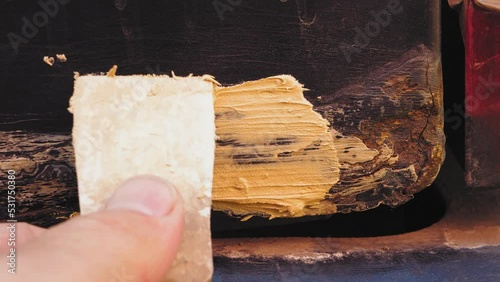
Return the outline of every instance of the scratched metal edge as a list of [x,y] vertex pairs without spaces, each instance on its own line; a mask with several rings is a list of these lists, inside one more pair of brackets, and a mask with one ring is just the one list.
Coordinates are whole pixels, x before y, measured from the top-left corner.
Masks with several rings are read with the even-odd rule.
[[[272,256],[250,255],[243,257],[232,257],[217,253],[214,254],[214,264],[232,263],[251,264],[253,263],[258,264],[268,262],[286,263],[311,265],[316,263],[325,264],[333,263],[347,265],[354,264],[356,260],[366,260],[375,261],[379,260],[390,261],[397,261],[397,257],[402,256],[406,256],[410,254],[418,256],[430,262],[433,261],[432,256],[445,256],[454,255],[463,252],[488,253],[491,252],[496,254],[500,254],[500,246],[485,246],[477,248],[456,248],[441,245],[429,246],[411,249],[392,249],[388,247],[378,250],[370,250],[354,249],[350,251],[333,252],[313,253],[301,256]],[[283,246],[288,246],[287,242],[288,238],[276,238],[284,242]],[[301,238],[305,240],[315,240],[313,239]],[[498,265],[500,265],[500,261],[497,260]]]
[[334,279],[338,281],[355,281],[395,279],[407,281],[417,279],[427,280],[442,279],[455,281],[468,279],[486,281],[494,281],[500,279],[500,261],[496,259],[500,253],[500,247],[485,247],[477,249],[462,249],[458,250],[439,247],[405,252],[357,253],[337,259],[327,259],[313,263],[296,261],[282,258],[265,259],[251,258],[243,260],[237,260],[224,257],[214,257],[215,270],[212,281],[246,281],[250,278],[255,279],[259,278],[264,281],[268,280],[291,281],[330,281]]

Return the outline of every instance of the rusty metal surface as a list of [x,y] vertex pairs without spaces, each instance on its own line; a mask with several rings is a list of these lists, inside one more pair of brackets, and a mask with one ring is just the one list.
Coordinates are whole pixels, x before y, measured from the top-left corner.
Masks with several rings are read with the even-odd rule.
[[[28,135],[36,132],[46,134],[46,143],[39,149],[48,153],[47,146],[53,139],[68,138],[73,120],[66,110],[72,91],[74,71],[86,73],[107,71],[111,65],[119,65],[119,74],[168,73],[173,70],[179,75],[210,73],[226,85],[284,73],[292,75],[307,87],[306,97],[331,123],[331,129],[338,132],[338,138],[358,138],[366,148],[377,152],[373,159],[359,163],[344,161],[341,181],[330,190],[323,203],[332,210],[343,213],[366,210],[382,205],[396,206],[411,199],[414,194],[431,184],[439,169],[443,156],[443,125],[439,27],[439,1],[380,0],[355,1],[349,0],[327,1],[230,1],[180,1],[72,1],[58,7],[58,12],[51,16],[45,25],[31,32],[28,40],[14,41],[25,34],[23,26],[42,10],[37,2],[24,0],[1,2],[0,7],[0,30],[8,34],[0,42],[0,85],[2,101],[0,105],[0,131],[24,130]],[[25,181],[33,184],[30,193],[38,187],[30,177],[38,177],[39,169],[47,166],[56,171],[66,164],[64,171],[74,171],[69,160],[60,155],[41,158],[57,160],[51,163],[39,162],[35,174],[27,172]],[[64,63],[57,62],[51,67],[41,60],[45,56],[53,56],[63,52],[68,60]],[[57,173],[44,175],[50,177],[57,187],[74,182],[59,178]],[[13,145],[4,143],[2,161],[10,160],[14,154],[8,148]],[[65,206],[58,213],[67,215],[76,210],[76,206]],[[31,161],[40,159],[25,152],[20,155]],[[349,145],[340,152],[349,155]],[[68,190],[66,195],[73,198],[75,193]]]

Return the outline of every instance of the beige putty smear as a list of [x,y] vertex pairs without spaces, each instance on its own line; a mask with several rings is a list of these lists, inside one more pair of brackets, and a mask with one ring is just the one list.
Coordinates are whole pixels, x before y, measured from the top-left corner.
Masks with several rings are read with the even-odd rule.
[[182,245],[170,271],[163,281],[209,281],[213,271],[210,227],[211,193],[214,158],[215,134],[213,96],[214,85],[204,77],[173,78],[166,76],[112,76],[76,76],[74,94],[70,102],[70,110],[74,116],[73,141],[75,150],[81,213],[86,214],[94,212],[103,208],[107,200],[121,183],[132,176],[150,174],[158,176],[173,183],[178,189],[183,199],[185,211],[185,226]]
[[313,110],[313,106],[303,96],[304,87],[296,79],[288,75],[282,75],[244,83],[229,87],[217,87],[215,99],[216,131],[218,138],[215,154],[213,193],[213,208],[237,215],[258,214],[272,218],[277,217],[296,217],[305,215],[324,214],[320,204],[329,190],[339,179],[339,164],[332,135],[329,131],[329,123]]

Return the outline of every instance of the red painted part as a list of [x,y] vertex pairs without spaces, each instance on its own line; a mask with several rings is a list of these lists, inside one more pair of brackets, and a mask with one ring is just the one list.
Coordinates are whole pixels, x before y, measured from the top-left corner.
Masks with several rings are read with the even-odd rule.
[[472,116],[481,115],[489,115],[495,113],[500,113],[500,12],[490,11],[479,6],[473,1],[469,1],[466,13],[466,93],[466,99],[467,113]]
[[489,10],[477,5],[474,0],[466,1],[465,22],[466,68],[466,110],[468,117],[467,121],[466,136],[467,158],[466,156],[467,183],[473,187],[487,187],[500,184],[500,79],[500,12]]

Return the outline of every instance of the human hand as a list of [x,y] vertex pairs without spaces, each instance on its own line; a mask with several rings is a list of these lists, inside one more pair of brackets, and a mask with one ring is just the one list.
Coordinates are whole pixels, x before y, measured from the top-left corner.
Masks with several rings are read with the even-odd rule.
[[[153,176],[143,176],[130,179],[121,185],[110,199],[106,207],[101,211],[88,215],[76,217],[56,226],[46,229],[23,223],[16,223],[16,274],[8,273],[5,263],[0,272],[0,281],[56,281],[86,282],[143,281],[159,281],[168,270],[177,252],[181,239],[183,227],[183,208],[181,200],[173,185]],[[7,245],[9,224],[0,224],[0,256],[5,260],[11,247]]]

